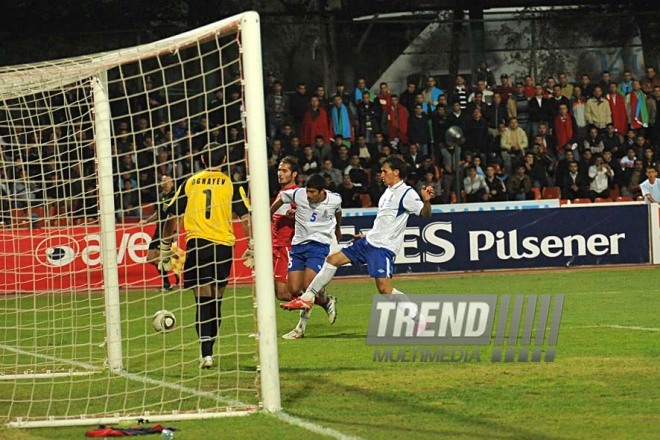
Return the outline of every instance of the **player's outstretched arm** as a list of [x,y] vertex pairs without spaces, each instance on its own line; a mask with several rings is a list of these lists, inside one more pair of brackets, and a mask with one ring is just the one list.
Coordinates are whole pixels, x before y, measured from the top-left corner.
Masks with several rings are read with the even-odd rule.
[[335,213],[336,220],[335,233],[336,238],[338,244],[341,240],[342,236],[341,228],[342,212],[340,211]]
[[434,191],[432,186],[424,186],[421,191],[421,195],[424,206],[420,212],[420,216],[425,217],[430,217],[432,213],[432,209],[430,201],[435,196]]
[[278,196],[275,200],[271,206],[270,211],[271,216],[275,214],[280,207],[285,203],[282,201],[280,196]]

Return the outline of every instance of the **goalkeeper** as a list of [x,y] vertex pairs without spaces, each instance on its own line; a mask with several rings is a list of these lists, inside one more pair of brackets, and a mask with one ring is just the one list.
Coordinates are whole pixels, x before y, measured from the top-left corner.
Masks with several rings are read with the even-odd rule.
[[173,254],[171,247],[172,236],[177,222],[177,216],[182,212],[186,233],[186,258],[184,268],[184,288],[193,288],[196,304],[196,328],[200,343],[201,353],[200,368],[210,368],[214,365],[213,348],[221,322],[221,310],[223,293],[227,284],[233,260],[233,248],[236,239],[233,230],[232,217],[235,212],[240,219],[246,236],[250,239],[249,213],[226,173],[227,147],[216,143],[209,143],[201,153],[201,159],[206,169],[193,175],[179,188],[168,206],[168,218],[165,225],[160,250],[160,259],[164,269],[171,269]]
[[[162,277],[162,291],[165,292],[173,290],[168,273],[159,263],[160,245],[160,238],[162,235],[164,224],[167,217],[167,209],[168,205],[175,193],[173,180],[169,175],[164,175],[161,180],[161,189],[155,211],[151,216],[138,222],[142,226],[156,221],[156,226],[150,243],[147,257],[147,261],[157,267]],[[175,274],[177,286],[179,283],[179,276]]]

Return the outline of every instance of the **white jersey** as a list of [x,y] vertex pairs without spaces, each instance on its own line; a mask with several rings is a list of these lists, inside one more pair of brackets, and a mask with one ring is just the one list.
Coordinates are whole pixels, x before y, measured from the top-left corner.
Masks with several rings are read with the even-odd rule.
[[403,180],[395,185],[386,189],[379,201],[377,215],[372,229],[366,233],[366,241],[374,247],[385,248],[397,254],[401,247],[408,218],[410,214],[419,215],[424,205],[424,204],[415,189],[405,184]]
[[660,202],[660,179],[656,179],[653,185],[648,179],[640,184],[640,188],[646,204],[650,204],[651,203],[646,196],[649,193],[656,202]]
[[296,203],[295,226],[295,234],[292,241],[292,245],[295,245],[312,241],[330,245],[334,239],[337,222],[335,215],[341,212],[341,207],[342,199],[338,194],[326,190],[326,199],[320,203],[311,205],[308,201],[305,188],[298,188],[280,192],[280,197],[283,203]]

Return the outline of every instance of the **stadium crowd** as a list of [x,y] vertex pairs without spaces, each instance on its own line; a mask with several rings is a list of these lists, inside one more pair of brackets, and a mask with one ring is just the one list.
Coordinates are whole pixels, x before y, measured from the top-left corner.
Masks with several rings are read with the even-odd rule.
[[[265,93],[269,171],[272,197],[277,193],[277,165],[284,156],[297,156],[302,171],[299,185],[315,173],[324,176],[328,188],[341,194],[344,207],[374,207],[385,188],[380,177],[380,163],[390,154],[399,154],[413,169],[407,183],[418,188],[433,184],[436,196],[431,203],[478,202],[533,199],[543,197],[582,201],[633,200],[641,196],[639,185],[645,180],[645,167],[658,165],[660,126],[657,110],[660,99],[660,78],[650,65],[644,78],[636,79],[627,71],[618,79],[604,71],[597,80],[584,73],[576,83],[569,82],[567,72],[541,80],[528,76],[514,80],[504,73],[498,83],[483,61],[470,85],[465,75],[458,75],[449,87],[441,87],[433,75],[407,84],[406,90],[392,91],[385,82],[369,88],[367,78],[358,78],[354,88],[339,82],[330,90],[299,83],[290,94],[272,72],[266,73]],[[111,111],[115,125],[113,150],[117,219],[135,219],[149,214],[143,207],[156,201],[162,176],[171,176],[177,186],[202,167],[196,154],[208,142],[228,143],[232,179],[239,184],[246,181],[241,87],[218,88],[209,99],[201,118],[170,120],[166,101],[153,78],[147,76],[141,93],[128,92],[123,81],[115,82],[111,95]],[[63,111],[52,114],[54,125],[43,130],[17,125],[0,133],[3,165],[0,181],[2,223],[9,224],[12,211],[48,205],[49,200],[59,201],[47,209],[70,213],[76,223],[96,217],[98,209],[92,128],[82,115],[76,128],[65,133],[56,123],[70,116]],[[459,127],[463,138],[448,142],[446,132],[451,126]]]

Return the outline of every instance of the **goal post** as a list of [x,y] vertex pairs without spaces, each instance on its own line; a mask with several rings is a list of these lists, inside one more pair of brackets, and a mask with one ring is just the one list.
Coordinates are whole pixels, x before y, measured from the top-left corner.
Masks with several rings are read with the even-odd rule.
[[[181,34],[140,46],[67,59],[0,68],[0,301],[0,424],[22,427],[110,424],[145,417],[152,421],[191,419],[243,415],[260,410],[272,412],[281,409],[269,207],[270,203],[259,14],[247,12]],[[226,148],[228,161],[224,169],[235,189],[248,189],[251,207],[251,232],[255,245],[255,271],[245,268],[240,258],[248,243],[238,218],[232,222],[236,237],[229,281],[218,307],[217,336],[213,336],[215,365],[210,370],[200,370],[197,307],[192,292],[176,283],[182,275],[186,243],[182,220],[174,249],[179,257],[171,274],[159,271],[155,257],[163,201],[203,167],[199,152],[213,141]],[[169,310],[176,318],[176,326],[168,332],[155,332],[151,320],[157,310]]]

